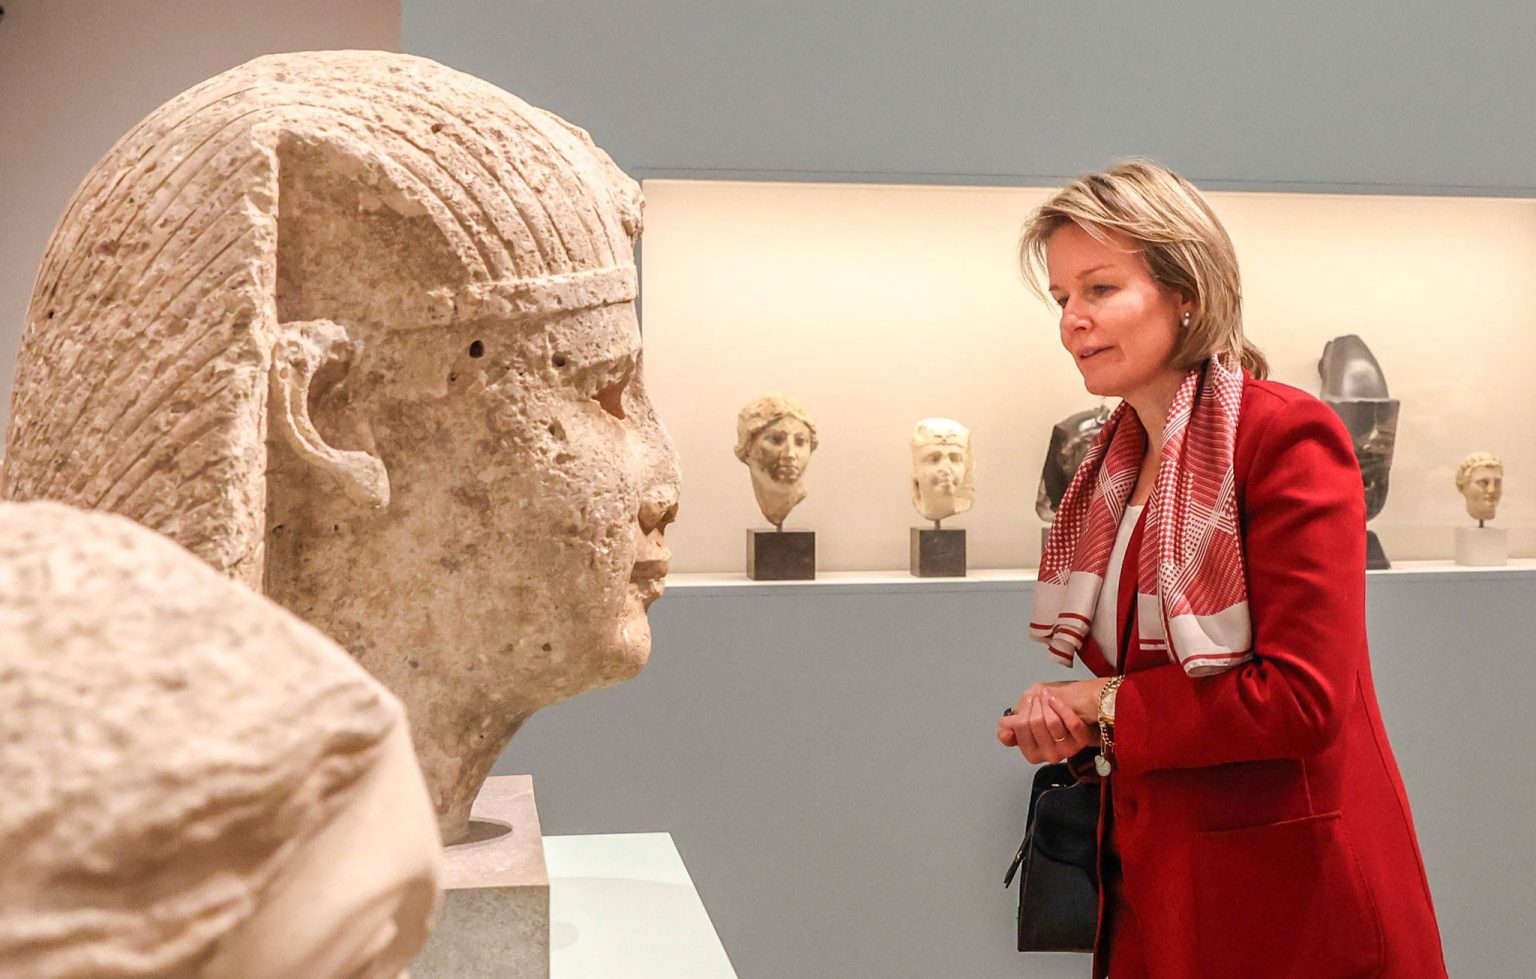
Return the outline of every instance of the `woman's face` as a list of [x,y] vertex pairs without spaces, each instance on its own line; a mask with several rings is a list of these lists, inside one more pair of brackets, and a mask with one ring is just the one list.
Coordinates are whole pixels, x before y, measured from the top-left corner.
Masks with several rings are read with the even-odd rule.
[[758,435],[751,449],[753,468],[769,476],[774,482],[787,485],[798,482],[803,476],[811,451],[811,435],[809,427],[798,419],[787,416],[777,420]]
[[1100,396],[1125,398],[1135,404],[1138,395],[1161,386],[1172,375],[1182,376],[1184,372],[1168,368],[1168,362],[1178,340],[1181,316],[1193,307],[1173,291],[1154,281],[1144,259],[1126,237],[1110,231],[1103,242],[1074,223],[1065,224],[1047,239],[1047,266],[1050,293],[1060,308],[1060,338],[1063,346],[1072,356],[1089,392]]

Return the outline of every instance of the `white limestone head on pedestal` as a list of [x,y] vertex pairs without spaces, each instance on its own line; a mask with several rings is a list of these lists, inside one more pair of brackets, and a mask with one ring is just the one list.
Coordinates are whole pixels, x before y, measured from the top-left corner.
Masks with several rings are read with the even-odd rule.
[[928,418],[918,422],[914,428],[911,440],[912,463],[911,496],[914,508],[926,519],[937,521],[968,510],[974,505],[975,487],[975,466],[970,430],[958,422],[943,418]]
[[1490,453],[1478,452],[1468,456],[1459,464],[1455,476],[1455,484],[1458,491],[1463,496],[1467,514],[1480,522],[1493,519],[1502,498],[1504,467],[1500,458]]
[[259,58],[173,98],[122,139],[82,184],[48,247],[28,314],[14,395],[4,495],[118,511],[168,535],[226,574],[263,591],[339,641],[405,702],[446,839],[464,835],[472,800],[501,750],[534,711],[588,689],[633,677],[650,654],[647,607],[660,594],[668,556],[662,532],[677,510],[678,459],[643,389],[633,247],[641,231],[641,192],[581,130],[487,83],[422,58],[382,52],[307,52]]

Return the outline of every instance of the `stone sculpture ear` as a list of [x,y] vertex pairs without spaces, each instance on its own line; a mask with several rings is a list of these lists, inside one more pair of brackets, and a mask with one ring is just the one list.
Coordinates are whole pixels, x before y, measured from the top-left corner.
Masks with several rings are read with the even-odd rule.
[[349,367],[352,355],[352,341],[344,327],[330,320],[288,322],[280,327],[282,335],[274,349],[270,375],[270,420],[299,458],[331,475],[340,485],[349,500],[361,506],[379,509],[388,505],[390,497],[389,477],[381,459],[366,451],[336,449],[323,438],[311,420],[308,395],[317,372],[328,366]]

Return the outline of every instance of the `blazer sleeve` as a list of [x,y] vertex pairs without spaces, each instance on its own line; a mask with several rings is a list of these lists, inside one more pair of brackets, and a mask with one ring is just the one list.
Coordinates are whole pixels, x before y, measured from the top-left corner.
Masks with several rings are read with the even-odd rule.
[[1346,429],[1333,411],[1317,399],[1297,399],[1271,415],[1266,429],[1258,435],[1242,502],[1244,547],[1253,635],[1253,660],[1210,677],[1192,678],[1174,663],[1130,674],[1116,694],[1116,766],[1127,773],[1173,768],[1193,768],[1258,760],[1308,757],[1323,750],[1337,737],[1366,655],[1365,598],[1365,504],[1360,470]]

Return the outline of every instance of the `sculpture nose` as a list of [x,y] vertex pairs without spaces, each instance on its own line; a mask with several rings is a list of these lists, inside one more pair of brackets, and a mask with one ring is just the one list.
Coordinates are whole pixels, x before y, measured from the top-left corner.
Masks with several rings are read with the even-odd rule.
[[648,535],[662,530],[676,519],[679,507],[678,495],[675,488],[667,487],[661,492],[655,492],[648,494],[641,504],[638,517],[642,532]]

